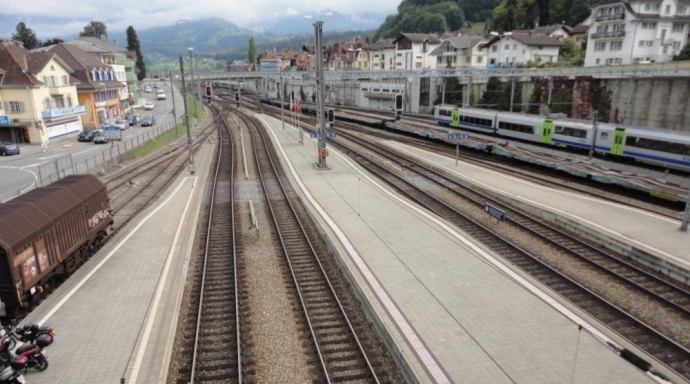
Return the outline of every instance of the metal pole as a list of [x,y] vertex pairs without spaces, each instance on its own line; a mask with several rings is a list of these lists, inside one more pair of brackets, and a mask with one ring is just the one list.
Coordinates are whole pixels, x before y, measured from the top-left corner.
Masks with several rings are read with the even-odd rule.
[[446,79],[445,77],[441,79],[442,81],[441,80],[442,96],[441,94],[442,100],[442,105],[445,105],[445,99],[446,83]]
[[[183,101],[185,112],[187,137],[188,141],[189,161],[190,161],[189,168],[190,173],[193,174],[195,173],[193,158],[192,147],[191,135],[190,130],[188,104],[183,96]],[[182,55],[179,55],[179,60],[181,76],[182,84],[182,94],[186,96],[186,88],[184,74],[184,70],[183,59]]]
[[172,76],[172,70],[169,70],[170,83],[172,100],[173,108],[172,112],[173,116],[173,124],[175,129],[176,135],[176,139],[179,139],[179,132],[177,128],[177,120],[175,103],[174,90],[174,82]]
[[594,110],[592,123],[593,125],[593,135],[592,144],[589,151],[588,158],[591,159],[595,150],[596,140],[598,132],[597,121],[597,116],[598,112]]
[[[193,88],[194,81],[194,67],[193,54],[193,50],[191,49],[189,51],[190,59],[191,77],[190,82]],[[194,105],[194,117],[195,127],[198,117],[197,103],[195,100]],[[192,91],[190,92],[193,96],[193,89],[192,87]],[[187,95],[185,95],[185,98],[187,98]]]
[[278,90],[280,95],[281,109],[281,119],[282,127],[283,131],[285,129],[284,110],[283,100],[284,100],[283,94],[284,88],[283,90],[282,77],[282,56],[280,56],[279,67],[279,85]]
[[515,88],[515,77],[512,77],[511,86],[510,106],[510,112],[513,112],[514,92]]
[[551,102],[553,86],[553,78],[551,77],[549,77],[548,91],[548,95],[547,104],[549,107],[550,109],[551,105]]
[[317,74],[317,111],[318,131],[319,135],[318,140],[319,157],[317,167],[321,169],[327,169],[327,163],[325,154],[326,149],[325,130],[325,117],[324,113],[325,109],[325,88],[323,68],[323,44],[322,40],[323,24],[322,20],[314,23],[315,31],[316,66]]
[[680,227],[680,231],[687,232],[688,224],[690,220],[690,186],[689,184],[688,194],[688,198],[687,198],[685,210],[683,219]]

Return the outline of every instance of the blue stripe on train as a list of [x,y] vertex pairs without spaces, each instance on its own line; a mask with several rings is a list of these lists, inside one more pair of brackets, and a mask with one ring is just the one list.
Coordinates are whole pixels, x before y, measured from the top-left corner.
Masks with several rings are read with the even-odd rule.
[[[665,163],[672,164],[681,165],[686,167],[690,167],[690,161],[679,160],[660,156],[656,155],[652,155],[633,152],[632,151],[624,150],[623,155],[635,158],[647,159]],[[609,153],[611,149],[610,147],[600,146],[596,146],[597,150],[602,152]]]
[[[485,130],[492,132],[495,131],[493,127],[476,124],[464,123],[460,123],[459,127],[456,128],[464,128],[471,129],[475,128]],[[434,118],[437,122],[441,122],[450,124],[452,121],[452,119],[441,118],[439,117],[434,117]]]

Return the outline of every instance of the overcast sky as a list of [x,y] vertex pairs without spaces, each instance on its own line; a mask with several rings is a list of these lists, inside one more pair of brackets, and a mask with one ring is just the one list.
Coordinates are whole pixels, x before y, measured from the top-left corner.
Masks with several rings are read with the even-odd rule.
[[[401,0],[377,0],[373,2],[365,0],[195,0],[121,0],[114,2],[90,0],[3,0],[0,9],[0,15],[4,21],[0,33],[14,29],[17,22],[24,21],[43,39],[56,36],[62,36],[81,31],[86,23],[91,20],[104,21],[110,30],[125,30],[127,26],[133,25],[137,31],[159,26],[171,25],[178,19],[186,17],[197,19],[212,17],[222,17],[244,28],[254,23],[269,22],[281,16],[292,14],[316,14],[320,12],[335,11],[348,15],[368,13],[382,14],[393,13]],[[71,21],[63,23],[46,23],[40,21],[54,17]],[[7,25],[6,21],[12,21],[11,25]]]

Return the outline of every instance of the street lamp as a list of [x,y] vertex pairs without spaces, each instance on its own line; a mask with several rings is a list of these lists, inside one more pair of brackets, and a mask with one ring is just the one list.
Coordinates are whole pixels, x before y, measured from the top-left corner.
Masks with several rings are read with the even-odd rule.
[[[325,114],[325,89],[323,69],[323,21],[319,20],[323,16],[332,16],[331,12],[320,15],[318,20],[314,23],[315,33],[315,47],[316,59],[317,81],[317,97],[318,139],[318,148],[319,146],[317,169],[328,169],[326,160],[327,154],[326,147]],[[310,15],[303,16],[308,19],[313,19]]]
[[181,22],[185,22],[190,21],[190,18],[181,18],[183,19],[178,19],[176,22],[177,43],[178,47],[178,55],[181,55],[180,41],[179,30],[179,23]]
[[501,50],[500,41],[503,37],[512,35],[512,32],[506,32],[502,34],[501,34],[497,32],[493,31],[489,33],[491,34],[489,35],[499,37],[498,56],[497,62],[500,66],[500,56]]

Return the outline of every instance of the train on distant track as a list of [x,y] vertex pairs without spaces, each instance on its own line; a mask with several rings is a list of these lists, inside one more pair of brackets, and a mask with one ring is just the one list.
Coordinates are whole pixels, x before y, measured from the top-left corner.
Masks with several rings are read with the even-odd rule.
[[549,145],[587,150],[594,146],[594,150],[600,154],[634,159],[636,161],[690,172],[690,135],[686,133],[666,130],[643,129],[607,123],[596,124],[596,130],[591,121],[578,120],[566,118],[551,118],[540,116],[472,108],[464,108],[451,105],[441,105],[434,108],[434,119],[441,125]]
[[47,186],[29,192],[5,203],[0,204],[0,318],[12,318],[23,309],[42,296],[44,289],[58,279],[69,274],[79,266],[100,244],[106,238],[108,229],[113,223],[106,186],[94,175],[70,175]]

